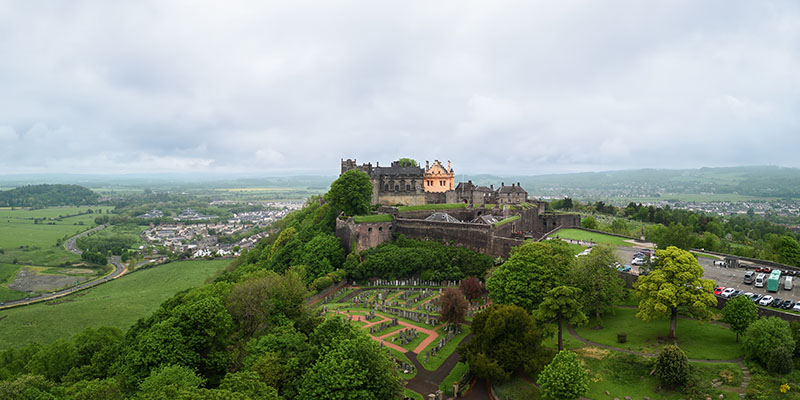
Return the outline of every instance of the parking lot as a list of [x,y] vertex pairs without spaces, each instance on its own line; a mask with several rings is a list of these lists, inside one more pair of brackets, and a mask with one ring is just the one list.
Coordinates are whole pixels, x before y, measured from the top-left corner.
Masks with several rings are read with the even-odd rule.
[[[778,292],[767,292],[766,287],[758,288],[753,284],[743,284],[744,275],[747,270],[754,270],[755,266],[752,265],[748,268],[728,268],[714,265],[715,259],[701,257],[697,259],[705,271],[704,278],[713,280],[715,283],[715,287],[732,287],[741,291],[764,295],[768,294],[774,297],[778,297],[782,299],[789,299],[795,302],[800,301],[800,295],[797,288],[788,291],[784,290],[783,277],[781,278]],[[638,249],[625,247],[620,247],[617,252],[619,258],[626,264],[630,265],[634,255]],[[632,272],[637,275],[639,266],[632,266]],[[795,277],[796,282],[800,284],[800,278]],[[717,262],[722,259],[716,259]]]

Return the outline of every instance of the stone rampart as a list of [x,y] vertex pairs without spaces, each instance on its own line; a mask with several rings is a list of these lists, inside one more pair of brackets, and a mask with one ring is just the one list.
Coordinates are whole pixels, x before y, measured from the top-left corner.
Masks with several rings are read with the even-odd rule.
[[486,253],[491,246],[492,232],[492,226],[483,224],[463,223],[456,223],[436,221],[428,221],[416,219],[397,218],[395,222],[397,234],[402,234],[412,239],[429,240],[439,241],[444,243],[462,246],[466,247],[475,251]]

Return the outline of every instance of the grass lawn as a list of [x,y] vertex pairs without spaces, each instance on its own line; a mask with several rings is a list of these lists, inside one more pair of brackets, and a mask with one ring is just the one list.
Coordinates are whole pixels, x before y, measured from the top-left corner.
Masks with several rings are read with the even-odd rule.
[[697,258],[704,258],[717,260],[721,260],[721,257],[716,256],[702,253],[692,251],[691,253]]
[[[409,365],[414,365],[410,360],[405,354],[398,351],[387,346],[383,348],[388,350],[388,354],[396,359]],[[398,370],[398,372],[401,378],[407,380],[413,379],[416,375],[417,371],[415,370],[411,373],[407,374],[402,371]]]
[[[578,351],[580,359],[590,378],[589,389],[585,396],[592,399],[621,398],[628,396],[632,398],[639,399],[656,395],[660,399],[679,399],[691,397],[681,391],[659,390],[657,377],[650,375],[653,360],[636,356],[610,352],[594,347],[587,347]],[[707,394],[712,398],[718,398],[719,394],[723,394],[726,399],[739,398],[735,390],[741,383],[742,373],[738,365],[733,363],[713,364],[690,363],[691,370],[700,393]],[[710,385],[715,378],[726,383],[718,388],[714,388]],[[607,390],[611,395],[606,395]]]
[[625,241],[629,239],[608,235],[576,229],[561,229],[551,236],[552,237],[557,236],[562,239],[568,239],[586,241],[592,241],[601,244],[610,244],[619,246],[636,247],[631,243]]
[[430,210],[438,210],[453,209],[466,208],[467,205],[463,203],[454,203],[450,204],[426,204],[422,205],[402,206],[398,206],[398,211],[403,212],[409,211]]
[[516,220],[520,219],[520,216],[518,215],[514,215],[516,216],[509,217],[495,223],[494,226],[497,227],[498,227]]
[[500,399],[512,399],[516,400],[529,399],[540,399],[541,397],[539,390],[531,383],[518,376],[516,376],[508,382],[498,385],[493,385],[494,390]]
[[355,223],[383,222],[391,222],[395,219],[389,214],[379,214],[375,215],[354,216],[353,218]]
[[[573,350],[584,346],[584,344],[571,336],[566,330],[566,327],[563,332],[562,338],[564,347],[567,350]],[[557,332],[551,337],[545,338],[542,342],[543,346],[554,350],[558,350],[557,336]]]
[[404,388],[403,392],[404,396],[415,400],[425,400],[423,396],[422,395],[407,388]]
[[416,338],[404,345],[400,343],[399,337],[399,333],[389,338],[387,338],[390,343],[392,338],[396,338],[395,342],[392,342],[404,348],[409,351],[413,351],[420,343],[428,337],[428,335],[423,333],[419,332]]
[[[382,335],[397,331],[405,328],[401,325],[398,325],[394,326],[390,326],[380,331],[374,333],[373,336],[382,336]],[[375,326],[376,329],[379,326]]]
[[[669,331],[669,320],[646,322],[640,320],[635,317],[637,309],[621,308],[615,308],[615,315],[609,315],[603,318],[604,329],[592,329],[596,324],[591,318],[589,324],[576,328],[576,332],[582,337],[593,342],[650,354],[657,354],[665,343],[659,343],[659,337],[666,337]],[[743,356],[742,344],[735,341],[735,334],[730,329],[711,323],[700,323],[696,321],[679,318],[677,324],[678,346],[684,350],[689,358],[698,359],[723,360],[733,360]],[[617,343],[617,336],[619,332],[627,332],[627,343]]]
[[453,395],[453,384],[460,381],[462,377],[466,374],[469,369],[468,365],[459,361],[453,368],[448,375],[442,382],[440,385],[440,390],[442,390],[446,395],[451,396]]
[[[446,359],[452,354],[463,339],[469,334],[470,330],[469,326],[463,324],[461,327],[462,332],[456,336],[450,341],[434,356],[430,356],[427,363],[425,361],[425,352],[437,346],[439,341],[438,339],[434,341],[424,349],[421,353],[416,356],[418,360],[426,370],[433,371],[437,370]],[[447,333],[440,327],[435,330],[439,334],[439,338],[444,338]]]
[[0,311],[0,349],[22,346],[35,342],[46,344],[60,338],[67,338],[88,327],[111,326],[125,330],[140,318],[148,316],[164,301],[179,291],[201,285],[209,277],[229,264],[231,260],[209,260],[207,261],[187,261],[171,263],[139,271],[93,288],[52,301],[8,309]]

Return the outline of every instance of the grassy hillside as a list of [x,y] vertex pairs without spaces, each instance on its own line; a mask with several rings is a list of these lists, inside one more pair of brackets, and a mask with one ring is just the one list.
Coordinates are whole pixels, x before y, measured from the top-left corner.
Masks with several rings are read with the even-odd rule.
[[15,308],[0,311],[0,349],[19,346],[35,342],[48,343],[60,338],[69,337],[87,327],[112,326],[125,330],[137,320],[150,314],[165,300],[179,291],[200,285],[218,270],[229,264],[231,260],[213,260],[211,261],[188,261],[172,263],[140,271],[88,290],[50,302]]

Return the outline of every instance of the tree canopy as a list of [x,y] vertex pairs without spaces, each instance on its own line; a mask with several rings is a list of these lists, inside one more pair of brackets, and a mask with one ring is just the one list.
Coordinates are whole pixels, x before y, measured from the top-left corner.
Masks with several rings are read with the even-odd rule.
[[704,272],[694,255],[687,251],[671,246],[664,250],[659,250],[655,253],[658,259],[654,268],[649,275],[639,277],[635,285],[635,289],[640,300],[636,316],[641,319],[647,321],[669,317],[670,321],[670,338],[676,338],[676,330],[678,311],[697,319],[706,320],[711,318],[710,307],[716,305],[717,300],[713,293],[713,281],[706,279],[702,279]]
[[487,281],[487,288],[493,301],[500,304],[515,304],[531,312],[540,304],[549,290],[566,282],[571,267],[576,260],[566,242],[554,240],[545,242],[527,242],[511,251],[508,260],[496,269]]
[[538,371],[542,366],[545,355],[545,351],[541,345],[544,333],[535,320],[523,308],[513,305],[493,305],[474,316],[472,324],[473,338],[466,344],[459,347],[458,352],[466,359],[471,371],[481,377],[500,383],[509,379],[512,373],[523,367],[530,371]]
[[585,394],[588,390],[589,377],[578,359],[575,352],[561,350],[554,358],[551,363],[544,367],[543,371],[539,375],[538,382],[541,386],[543,398],[557,400],[570,400],[575,399]]
[[740,333],[744,333],[751,323],[758,319],[758,307],[746,296],[738,296],[728,300],[722,310],[723,317],[722,321],[730,325],[731,329],[736,333],[736,339],[738,343]]
[[373,187],[368,175],[362,171],[354,169],[344,173],[335,181],[331,185],[330,189],[325,196],[325,200],[329,202],[335,210],[341,211],[350,216],[367,214],[370,210]]
[[578,258],[570,276],[570,285],[581,289],[581,307],[587,314],[592,312],[599,323],[602,314],[613,310],[613,306],[623,299],[625,293],[624,289],[625,284],[614,265],[617,260],[614,247],[607,245],[599,245],[594,247],[589,254]]
[[759,319],[749,325],[745,332],[743,344],[747,357],[756,361],[766,367],[773,349],[780,347],[786,347],[791,352],[795,345],[795,343],[789,323],[782,319],[775,317],[768,317]]
[[556,321],[558,332],[558,349],[563,351],[562,328],[562,322],[566,322],[573,325],[579,325],[587,323],[587,318],[581,310],[579,299],[580,301],[581,290],[577,288],[566,286],[559,286],[550,290],[545,297],[542,303],[538,307],[536,315],[539,321]]
[[43,184],[39,185],[28,185],[5,191],[0,191],[0,207],[38,207],[71,206],[91,205],[96,204],[100,196],[96,193],[84,187],[77,185],[53,184]]

